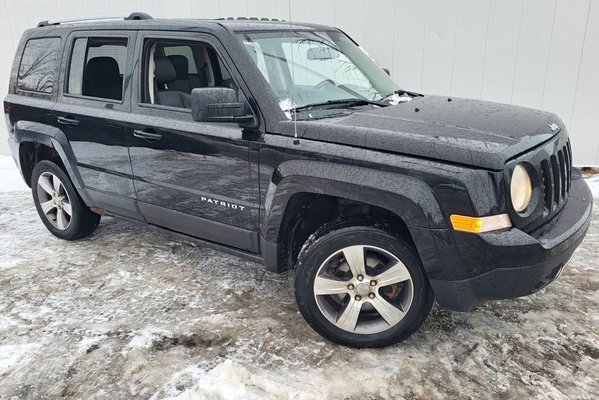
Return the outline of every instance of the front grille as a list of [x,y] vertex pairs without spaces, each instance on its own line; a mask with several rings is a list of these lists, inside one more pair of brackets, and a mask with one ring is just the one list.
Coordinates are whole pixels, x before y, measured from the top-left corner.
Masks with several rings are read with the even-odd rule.
[[507,165],[506,172],[509,183],[509,174],[513,173],[514,167],[520,163],[524,163],[528,166],[534,186],[534,199],[529,208],[523,213],[519,213],[512,209],[509,209],[510,218],[514,227],[527,232],[531,232],[556,216],[566,204],[571,186],[572,170],[572,152],[566,129],[562,128],[561,132],[550,140],[531,151],[511,160]]
[[543,190],[544,209],[544,214],[547,215],[558,209],[567,199],[571,184],[571,178],[572,160],[570,143],[568,140],[565,145],[547,159],[542,160],[540,164],[541,170]]

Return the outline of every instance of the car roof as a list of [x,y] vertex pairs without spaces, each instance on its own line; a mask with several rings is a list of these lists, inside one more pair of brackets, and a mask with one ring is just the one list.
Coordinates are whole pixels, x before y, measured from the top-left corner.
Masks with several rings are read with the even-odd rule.
[[70,30],[166,30],[184,30],[188,31],[201,30],[215,31],[224,28],[233,32],[262,31],[307,30],[333,30],[330,26],[308,23],[289,22],[275,19],[248,17],[209,19],[187,19],[165,18],[154,19],[145,13],[146,17],[139,19],[112,17],[63,21],[43,21],[38,24],[38,29],[45,29],[50,28]]
[[297,30],[301,29],[306,30],[331,30],[332,27],[324,25],[310,23],[292,22],[291,23],[283,20],[252,19],[240,18],[235,19],[231,18],[229,19],[205,20],[195,20],[209,23],[217,22],[235,31],[266,31],[271,30],[276,31],[293,29]]

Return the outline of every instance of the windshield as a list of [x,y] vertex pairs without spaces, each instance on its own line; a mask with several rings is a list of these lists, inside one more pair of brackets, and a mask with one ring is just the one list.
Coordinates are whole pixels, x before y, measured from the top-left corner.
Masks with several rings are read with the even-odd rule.
[[361,100],[376,101],[385,100],[400,88],[376,62],[360,47],[340,31],[292,31],[256,32],[239,33],[246,49],[268,83],[279,98],[281,107],[284,111],[329,102],[337,102],[341,100]]

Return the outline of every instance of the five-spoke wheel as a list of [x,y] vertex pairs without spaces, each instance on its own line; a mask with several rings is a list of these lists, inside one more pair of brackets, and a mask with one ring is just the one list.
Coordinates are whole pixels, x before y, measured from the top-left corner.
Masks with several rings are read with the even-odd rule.
[[63,239],[72,240],[83,238],[92,233],[98,227],[100,216],[92,212],[82,200],[64,170],[54,162],[47,160],[42,160],[34,167],[31,180],[31,185],[34,201],[39,215],[47,229],[56,236]]
[[395,343],[408,337],[418,329],[430,311],[433,299],[432,292],[415,250],[400,236],[372,226],[344,224],[337,226],[321,228],[305,245],[298,259],[295,275],[296,298],[301,312],[310,325],[319,333],[337,343],[359,347],[380,347]]
[[43,172],[39,177],[37,183],[37,190],[41,208],[45,216],[52,225],[58,229],[62,230],[66,230],[70,225],[72,217],[72,209],[69,197],[61,180],[57,176],[50,172]]
[[395,256],[387,251],[373,246],[354,245],[342,249],[329,257],[321,266],[314,280],[314,294],[320,310],[332,323],[346,331],[360,333],[375,333],[383,331],[395,325],[404,318],[406,311],[410,308],[413,297],[413,285],[410,273],[403,263]]

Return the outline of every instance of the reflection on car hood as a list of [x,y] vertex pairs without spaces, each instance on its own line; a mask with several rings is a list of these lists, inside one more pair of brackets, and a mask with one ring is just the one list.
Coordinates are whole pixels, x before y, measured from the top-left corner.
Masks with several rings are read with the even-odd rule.
[[562,121],[555,114],[522,107],[483,101],[435,96],[418,97],[411,102],[382,108],[371,108],[340,117],[298,122],[298,132],[300,137],[429,158],[497,170],[502,169],[506,161],[548,140],[557,134],[548,126],[555,123],[564,130]]

